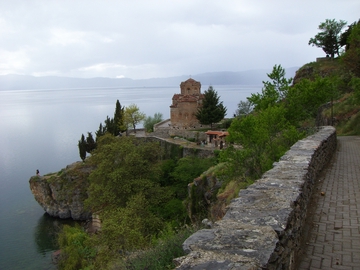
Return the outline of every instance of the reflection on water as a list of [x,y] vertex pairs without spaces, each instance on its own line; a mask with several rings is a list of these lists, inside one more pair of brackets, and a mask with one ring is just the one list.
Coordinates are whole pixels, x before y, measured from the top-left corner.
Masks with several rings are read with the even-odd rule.
[[37,225],[34,229],[34,237],[36,245],[37,251],[40,254],[44,255],[47,253],[46,252],[58,249],[58,246],[56,242],[56,234],[59,232],[60,228],[58,220],[53,218],[46,214],[44,214],[38,221]]
[[63,225],[67,224],[73,226],[76,222],[70,219],[64,220],[54,218],[45,213],[45,214],[41,216],[37,223],[37,225],[34,229],[34,237],[36,245],[37,251],[40,254],[45,255],[47,252],[57,250],[58,246],[56,239],[57,239],[57,235],[61,229]]

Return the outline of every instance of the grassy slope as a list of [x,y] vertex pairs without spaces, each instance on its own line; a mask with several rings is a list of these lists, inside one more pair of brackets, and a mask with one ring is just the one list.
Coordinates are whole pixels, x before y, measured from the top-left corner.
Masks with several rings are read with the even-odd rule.
[[313,80],[317,76],[325,77],[328,76],[339,76],[343,82],[343,86],[340,90],[340,95],[338,99],[333,101],[333,108],[330,106],[322,111],[322,117],[327,118],[329,123],[331,123],[331,116],[333,113],[333,122],[338,135],[360,135],[360,104],[355,101],[353,92],[348,86],[350,76],[348,72],[344,67],[340,59],[328,60],[330,61],[313,62],[306,64],[297,71],[294,80],[294,84],[298,83],[302,79],[308,79]]

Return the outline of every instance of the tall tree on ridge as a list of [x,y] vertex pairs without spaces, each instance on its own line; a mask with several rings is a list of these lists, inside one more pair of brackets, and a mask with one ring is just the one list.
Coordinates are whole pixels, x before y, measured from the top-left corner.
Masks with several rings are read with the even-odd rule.
[[340,55],[340,48],[342,47],[341,42],[341,32],[347,23],[348,22],[341,20],[336,22],[335,19],[329,20],[331,19],[326,19],[326,21],[321,23],[317,28],[322,31],[309,40],[309,45],[316,46],[322,48],[324,52],[328,55],[330,55],[333,60],[335,54]]

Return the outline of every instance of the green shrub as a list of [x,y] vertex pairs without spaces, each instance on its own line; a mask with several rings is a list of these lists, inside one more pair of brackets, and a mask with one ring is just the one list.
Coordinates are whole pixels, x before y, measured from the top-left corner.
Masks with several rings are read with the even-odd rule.
[[87,269],[91,269],[92,262],[96,254],[96,250],[89,245],[89,235],[78,225],[74,227],[65,225],[62,231],[59,235],[58,240],[61,251],[61,255],[59,263],[59,269],[68,270]]
[[170,224],[165,230],[161,232],[158,239],[156,239],[154,245],[150,248],[144,251],[136,252],[132,254],[122,262],[118,262],[114,267],[114,269],[144,270],[144,269],[159,270],[170,269],[174,269],[175,267],[173,259],[185,255],[182,248],[182,244],[195,230],[188,228],[184,228],[179,231],[174,231]]

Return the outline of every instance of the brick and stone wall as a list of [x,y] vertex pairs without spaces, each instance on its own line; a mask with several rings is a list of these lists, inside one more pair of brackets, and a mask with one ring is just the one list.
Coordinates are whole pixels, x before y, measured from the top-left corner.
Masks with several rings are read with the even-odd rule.
[[196,128],[200,125],[195,115],[201,106],[204,95],[201,92],[201,83],[191,79],[191,78],[180,84],[181,94],[174,94],[170,108],[170,112],[171,126],[177,129],[183,129]]
[[317,133],[297,142],[274,166],[252,185],[239,192],[239,196],[231,202],[223,219],[214,223],[211,228],[198,231],[187,239],[183,244],[186,256],[175,259],[178,270],[193,269],[270,269],[294,269],[294,259],[299,251],[301,239],[303,235],[302,229],[305,222],[307,210],[313,187],[319,173],[331,158],[336,149],[336,132],[332,126],[320,127]]

